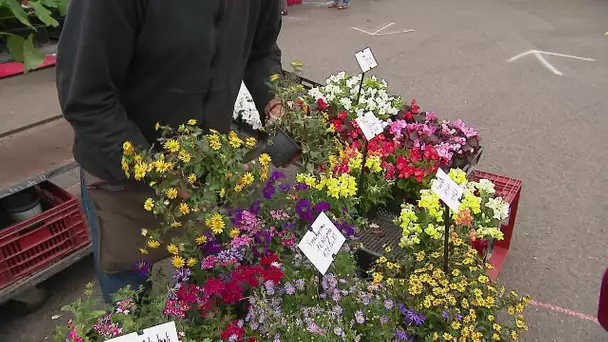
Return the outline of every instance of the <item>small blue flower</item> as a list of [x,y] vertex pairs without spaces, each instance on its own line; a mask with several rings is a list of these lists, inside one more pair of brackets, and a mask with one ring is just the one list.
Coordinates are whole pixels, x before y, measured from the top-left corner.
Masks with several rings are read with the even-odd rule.
[[391,310],[394,306],[394,302],[390,299],[386,299],[384,302],[384,306],[387,310]]
[[365,317],[363,311],[359,310],[358,309],[355,313],[355,319],[358,324],[362,324],[365,323]]

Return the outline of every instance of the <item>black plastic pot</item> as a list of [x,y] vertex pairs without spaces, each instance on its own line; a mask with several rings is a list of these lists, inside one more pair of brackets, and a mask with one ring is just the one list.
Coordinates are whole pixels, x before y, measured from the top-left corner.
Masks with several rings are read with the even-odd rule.
[[263,152],[269,154],[272,159],[273,164],[277,167],[282,167],[290,164],[299,157],[302,151],[301,147],[285,132],[279,129],[276,134],[276,135],[270,138]]

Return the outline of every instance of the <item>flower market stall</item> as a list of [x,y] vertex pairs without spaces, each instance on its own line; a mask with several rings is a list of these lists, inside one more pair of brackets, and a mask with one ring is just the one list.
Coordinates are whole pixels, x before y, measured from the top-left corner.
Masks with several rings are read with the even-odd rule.
[[[141,258],[133,270],[149,275],[151,267],[146,255],[162,249],[169,255],[173,273],[170,281],[150,293],[142,289],[123,289],[116,294],[113,304],[102,310],[92,295],[92,284],[85,291],[85,298],[65,307],[74,317],[57,329],[56,341],[130,341],[151,327],[169,327],[161,333],[187,341],[506,341],[517,340],[528,329],[523,314],[530,298],[505,289],[492,275],[492,255],[507,235],[503,223],[510,217],[513,197],[503,199],[501,185],[470,171],[481,155],[480,134],[460,120],[440,120],[435,113],[422,111],[414,99],[408,105],[401,97],[390,95],[387,83],[376,78],[339,73],[328,78],[326,85],[308,87],[288,81],[290,76],[274,75],[270,81],[284,107],[283,115],[266,123],[267,142],[233,132],[202,131],[194,119],[178,127],[156,126],[163,134],[155,149],[142,151],[125,141],[122,167],[128,176],[151,187],[155,192],[141,205],[158,218],[159,228],[141,227],[144,244],[140,246]],[[440,180],[454,184],[460,191],[457,210],[449,210],[437,189]],[[370,113],[381,122],[381,133],[368,141],[358,119]],[[256,129],[260,127],[255,112],[243,100],[236,114]],[[297,161],[285,171],[273,167],[285,162]],[[353,99],[363,84],[358,101]]]

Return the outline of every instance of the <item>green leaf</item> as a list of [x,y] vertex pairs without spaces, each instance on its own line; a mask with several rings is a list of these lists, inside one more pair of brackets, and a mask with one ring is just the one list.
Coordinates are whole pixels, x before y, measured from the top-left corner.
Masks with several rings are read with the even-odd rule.
[[21,6],[21,5],[20,1],[14,0],[4,0],[6,4],[6,5],[11,11],[14,16],[22,23],[27,26],[31,28],[33,28],[33,27],[29,21],[29,19],[26,12]]
[[34,11],[37,17],[47,26],[57,27],[59,24],[52,16],[52,14],[50,10],[45,7],[41,2],[30,1],[28,4]]
[[39,50],[35,47],[33,41],[34,36],[32,33],[25,41],[23,44],[23,58],[26,72],[40,66],[45,59],[45,55]]
[[400,189],[405,189],[407,186],[407,180],[405,179],[399,179],[397,182],[397,187]]
[[22,63],[24,62],[24,46],[25,40],[23,37],[15,35],[9,35],[7,39],[7,47],[9,52],[15,61]]

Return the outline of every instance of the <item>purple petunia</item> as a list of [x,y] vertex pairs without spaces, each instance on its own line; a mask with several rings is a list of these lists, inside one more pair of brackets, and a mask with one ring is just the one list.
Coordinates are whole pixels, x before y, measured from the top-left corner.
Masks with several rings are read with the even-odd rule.
[[299,183],[299,182],[294,184],[294,189],[298,191],[306,190],[309,189],[309,186],[303,183]]
[[330,204],[327,202],[320,202],[316,204],[313,209],[313,213],[318,216],[321,212],[325,212],[329,210],[330,208]]
[[421,325],[425,322],[426,318],[424,315],[415,313],[414,311],[408,309],[403,303],[399,303],[398,305],[400,312],[404,315],[404,319],[405,323],[409,324],[413,324],[417,326]]
[[141,260],[134,265],[134,272],[138,273],[141,276],[146,276],[148,275],[150,271],[152,266],[152,262],[149,260],[144,260],[146,259],[142,260]]
[[273,183],[280,179],[282,179],[286,178],[286,174],[279,170],[273,170],[270,177],[269,182],[271,182]]
[[281,184],[280,183],[279,188],[282,192],[286,192],[290,190],[291,189],[291,185],[289,184]]
[[313,218],[311,210],[311,204],[308,200],[304,199],[300,199],[297,204],[296,211],[300,219],[306,221],[312,221]]
[[263,190],[263,194],[264,198],[269,199],[271,199],[274,194],[275,194],[276,190],[276,189],[271,183],[267,183]]
[[255,201],[250,205],[249,212],[250,212],[257,216],[258,215],[261,208],[261,201]]

